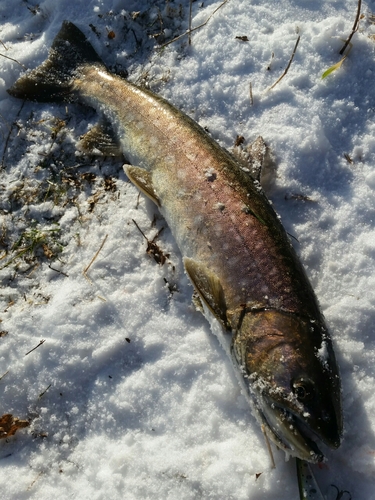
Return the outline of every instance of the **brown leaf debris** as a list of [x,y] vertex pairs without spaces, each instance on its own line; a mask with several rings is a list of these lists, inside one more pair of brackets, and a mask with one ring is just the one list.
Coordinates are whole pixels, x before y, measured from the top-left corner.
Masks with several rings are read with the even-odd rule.
[[15,417],[11,414],[4,414],[0,419],[0,439],[7,438],[15,434],[18,430],[29,426],[30,425],[29,421],[25,420],[20,420],[19,418]]

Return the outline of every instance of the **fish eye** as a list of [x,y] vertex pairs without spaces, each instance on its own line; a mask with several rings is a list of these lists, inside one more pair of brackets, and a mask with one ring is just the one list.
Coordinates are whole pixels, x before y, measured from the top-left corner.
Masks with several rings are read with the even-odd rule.
[[302,377],[297,379],[292,382],[292,390],[295,395],[300,402],[307,402],[311,400],[314,396],[315,391],[314,389],[314,385],[312,381],[306,378]]

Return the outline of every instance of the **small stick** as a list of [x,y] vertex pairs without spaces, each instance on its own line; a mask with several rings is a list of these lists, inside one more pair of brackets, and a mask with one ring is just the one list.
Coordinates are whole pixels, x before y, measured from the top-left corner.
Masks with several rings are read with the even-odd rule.
[[7,49],[8,51],[8,49],[2,41],[1,39],[0,42],[6,51]]
[[133,222],[139,231],[146,240],[147,241],[149,241],[147,237],[146,237],[144,233],[141,229],[137,223],[133,218],[132,220]]
[[49,384],[49,385],[38,397],[38,399],[41,399],[51,386],[53,384]]
[[41,471],[28,487],[27,490],[28,492],[36,482],[41,475],[44,474],[44,471]]
[[45,343],[45,339],[42,339],[37,346],[36,346],[26,353],[25,356],[26,356],[35,350],[40,346]]
[[284,77],[287,73],[290,67],[297,49],[300,39],[300,35],[299,35],[296,42],[294,49],[288,64],[286,68],[283,73],[278,79],[268,90],[269,91],[273,89]]
[[254,103],[253,98],[252,88],[252,85],[251,80],[249,86],[250,102],[251,107]]
[[355,21],[353,26],[352,31],[345,43],[343,47],[340,51],[340,55],[343,55],[355,32],[358,30],[359,24],[359,20],[361,8],[361,0],[358,0],[357,14],[356,15]]
[[7,370],[0,378],[0,382],[9,372],[9,370]]
[[137,210],[140,202],[140,197],[141,193],[139,192],[138,191],[137,202],[135,207]]
[[69,277],[68,274],[67,274],[64,272],[60,270],[56,269],[49,264],[48,268],[49,267],[52,270],[63,275],[67,277]]
[[15,59],[10,57],[3,54],[0,54],[0,56],[1,56],[14,62],[15,62],[20,65],[23,69],[27,70],[27,67],[25,66],[21,63]]
[[189,34],[189,35],[194,31],[201,28],[201,27],[205,26],[212,17],[224,4],[228,2],[228,0],[224,0],[211,14],[206,20],[205,22],[194,28],[192,28],[187,30],[182,34],[169,41],[164,44],[157,47],[157,48],[161,49],[174,42],[186,35]]
[[192,1],[194,0],[190,0],[189,13],[189,26],[188,31],[189,29],[189,33],[188,42],[190,46],[191,44],[191,35],[192,17]]
[[84,269],[83,273],[85,276],[87,272],[93,263],[96,259],[98,255],[102,249],[105,243],[108,236],[108,234],[106,234],[99,248],[92,259],[91,260],[87,267]]

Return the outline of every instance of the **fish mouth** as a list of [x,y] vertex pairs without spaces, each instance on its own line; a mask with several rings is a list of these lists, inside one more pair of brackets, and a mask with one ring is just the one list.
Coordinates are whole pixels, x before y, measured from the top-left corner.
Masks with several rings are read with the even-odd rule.
[[264,425],[267,436],[280,448],[291,455],[303,460],[313,463],[323,462],[324,456],[318,447],[313,438],[317,437],[300,416],[283,407],[278,404],[271,398],[262,396],[265,403],[259,411]]

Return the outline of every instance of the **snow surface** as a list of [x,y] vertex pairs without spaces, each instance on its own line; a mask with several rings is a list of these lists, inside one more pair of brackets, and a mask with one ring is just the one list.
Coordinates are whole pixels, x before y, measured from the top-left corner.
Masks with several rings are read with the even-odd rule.
[[[231,364],[203,316],[191,304],[192,289],[184,275],[180,254],[168,229],[152,203],[140,196],[121,170],[123,160],[84,156],[76,150],[75,141],[97,121],[94,112],[75,105],[24,103],[5,93],[23,71],[43,62],[64,18],[73,21],[83,30],[110,69],[128,74],[132,81],[148,85],[205,126],[224,147],[231,148],[237,135],[243,135],[249,143],[261,134],[271,148],[277,168],[274,180],[267,191],[288,232],[299,240],[294,242],[314,287],[331,330],[342,375],[345,432],[342,445],[336,452],[324,449],[328,462],[313,469],[327,499],[336,499],[337,489],[349,491],[353,499],[375,499],[375,272],[375,63],[374,26],[370,23],[375,1],[363,1],[360,28],[353,38],[351,51],[341,67],[323,81],[321,74],[340,59],[339,51],[353,26],[357,1],[319,0],[229,0],[206,25],[193,33],[190,47],[186,36],[160,50],[154,48],[184,32],[188,25],[189,1],[51,0],[0,0],[0,53],[19,62],[0,57],[0,151],[2,156],[0,203],[1,308],[0,367],[1,413],[32,421],[29,427],[0,442],[1,499],[225,499],[278,500],[298,498],[294,460],[285,461],[285,453],[273,449],[277,467],[272,469],[263,436],[234,375]],[[150,240],[164,227],[156,242],[170,260],[161,267],[146,252],[146,241],[131,220],[135,220]],[[193,2],[193,26],[199,26],[221,3],[215,0]],[[287,66],[299,31],[301,39],[289,72],[273,90],[267,91]],[[83,271],[101,249],[85,276]],[[254,100],[250,103],[250,81]],[[46,341],[26,356],[42,340]]]

